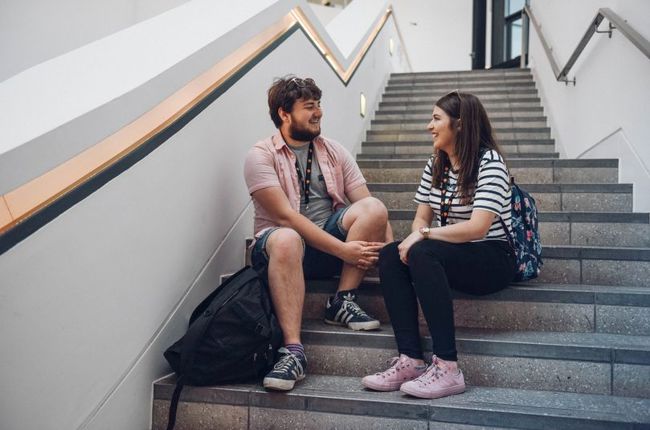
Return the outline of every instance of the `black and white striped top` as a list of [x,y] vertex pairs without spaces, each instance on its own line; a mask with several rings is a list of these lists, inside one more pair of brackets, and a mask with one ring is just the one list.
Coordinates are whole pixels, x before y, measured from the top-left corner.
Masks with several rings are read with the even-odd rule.
[[[510,177],[503,158],[495,151],[489,150],[484,153],[480,163],[478,181],[473,200],[467,205],[461,205],[460,200],[456,194],[458,175],[452,171],[449,172],[449,179],[447,187],[447,195],[453,194],[451,207],[448,213],[447,224],[453,224],[469,220],[474,209],[486,210],[500,216],[506,224],[507,228],[511,230],[511,202]],[[432,186],[432,169],[434,157],[432,155],[425,168],[414,201],[420,204],[429,204],[433,210],[437,220],[440,225],[440,210],[441,190]],[[507,241],[507,237],[497,215],[494,220],[485,238],[475,241],[492,240],[500,240]]]

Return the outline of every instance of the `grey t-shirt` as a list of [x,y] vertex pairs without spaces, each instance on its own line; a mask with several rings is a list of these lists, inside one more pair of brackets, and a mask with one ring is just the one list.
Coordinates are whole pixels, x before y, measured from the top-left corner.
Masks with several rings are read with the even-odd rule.
[[[332,208],[333,202],[327,191],[326,185],[315,153],[313,155],[309,200],[309,204],[305,206],[304,189],[304,182],[300,183],[300,194],[301,198],[300,213],[322,228],[333,212]],[[303,179],[304,178],[306,169],[309,145],[305,145],[301,148],[287,146],[293,151],[296,156]]]

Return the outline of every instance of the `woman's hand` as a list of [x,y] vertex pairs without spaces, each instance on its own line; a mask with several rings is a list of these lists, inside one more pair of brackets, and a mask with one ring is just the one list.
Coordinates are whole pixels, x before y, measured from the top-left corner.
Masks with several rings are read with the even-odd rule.
[[404,264],[408,264],[407,257],[409,249],[410,251],[411,246],[420,241],[424,239],[423,235],[418,231],[413,232],[405,239],[398,245],[398,249],[400,257],[400,259]]

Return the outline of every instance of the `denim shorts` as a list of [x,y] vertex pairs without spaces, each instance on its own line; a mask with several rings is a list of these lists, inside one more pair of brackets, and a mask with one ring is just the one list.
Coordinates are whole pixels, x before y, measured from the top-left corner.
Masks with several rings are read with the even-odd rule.
[[[325,279],[340,275],[343,264],[342,260],[334,256],[321,251],[308,245],[305,245],[303,240],[304,251],[303,262],[303,271],[306,279]],[[266,249],[266,243],[270,235],[281,227],[273,227],[266,230],[261,236],[257,238],[253,246],[251,254],[251,260],[252,266],[260,275],[263,279],[268,279],[268,268],[269,258]],[[347,233],[342,224],[343,217],[348,207],[337,209],[328,219],[322,229],[328,233],[342,241],[346,241]]]

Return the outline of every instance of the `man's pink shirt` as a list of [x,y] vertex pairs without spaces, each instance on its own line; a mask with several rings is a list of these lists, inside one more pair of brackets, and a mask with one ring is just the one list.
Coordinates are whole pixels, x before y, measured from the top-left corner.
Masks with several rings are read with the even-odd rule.
[[[295,166],[296,158],[279,132],[274,135],[255,144],[247,154],[244,169],[244,174],[248,189],[251,195],[256,191],[270,187],[280,187],[284,192],[293,210],[300,212],[300,185]],[[365,185],[366,181],[356,163],[349,152],[337,142],[320,136],[314,139],[314,151],[324,179],[328,193],[333,201],[333,211],[347,205],[346,195],[360,186]],[[262,206],[253,198],[255,213],[254,231],[257,237],[265,229],[279,225]]]

